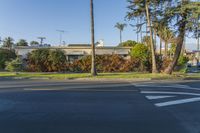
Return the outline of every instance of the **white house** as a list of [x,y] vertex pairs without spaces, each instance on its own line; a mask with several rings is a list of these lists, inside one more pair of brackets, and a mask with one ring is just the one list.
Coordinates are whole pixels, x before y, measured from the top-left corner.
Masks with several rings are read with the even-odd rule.
[[[84,56],[91,55],[91,49],[90,44],[70,44],[66,47],[47,47],[39,47],[33,46],[19,47],[15,47],[15,50],[17,55],[23,57],[21,58],[26,58],[28,53],[38,49],[44,48],[55,49],[60,49],[64,51],[66,55],[68,61],[74,61],[74,60],[82,58]],[[130,58],[129,54],[131,49],[131,47],[105,47],[101,44],[102,45],[97,45],[96,50],[96,55],[109,55],[116,54],[128,59],[129,58]]]

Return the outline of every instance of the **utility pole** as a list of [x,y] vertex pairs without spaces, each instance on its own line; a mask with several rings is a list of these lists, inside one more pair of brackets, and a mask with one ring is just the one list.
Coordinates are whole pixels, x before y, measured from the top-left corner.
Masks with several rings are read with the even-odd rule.
[[60,38],[59,36],[60,44],[61,46],[62,42],[62,35],[67,31],[61,30],[57,30],[55,31],[59,32]]
[[90,10],[91,24],[91,47],[92,51],[91,56],[92,56],[91,71],[91,75],[93,76],[97,76],[97,74],[95,62],[95,54],[96,56],[95,51],[95,39],[94,30],[95,32],[94,27],[94,9],[93,0],[90,0]]
[[40,39],[40,44],[43,45],[43,41],[47,38],[45,37],[38,37],[39,41]]

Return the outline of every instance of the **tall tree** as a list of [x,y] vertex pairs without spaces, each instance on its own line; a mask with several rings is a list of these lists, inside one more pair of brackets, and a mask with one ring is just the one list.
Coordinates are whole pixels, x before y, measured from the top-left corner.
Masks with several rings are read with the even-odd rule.
[[171,6],[165,10],[163,17],[161,20],[161,23],[165,23],[169,26],[167,27],[172,27],[177,31],[175,32],[177,36],[176,39],[176,48],[173,60],[172,61],[166,69],[165,72],[167,74],[172,74],[173,71],[175,67],[176,66],[182,50],[185,36],[187,32],[191,34],[192,33],[194,33],[195,29],[195,25],[194,27],[195,21],[199,19],[198,17],[200,14],[200,2],[191,1],[187,0],[183,0],[179,1],[172,0],[171,2]]
[[153,21],[153,16],[150,14],[157,14],[155,13],[159,11],[155,8],[154,4],[158,5],[157,4],[162,1],[152,0],[128,0],[128,1],[130,5],[128,7],[129,11],[127,15],[128,19],[133,19],[138,17],[142,17],[146,19],[143,20],[147,20],[142,24],[147,24],[147,27],[150,33],[150,43],[151,47],[152,61],[152,73],[156,73],[158,72],[157,68],[156,59],[155,46],[153,40],[153,33],[152,24],[154,20]]
[[119,29],[120,33],[120,43],[122,43],[122,33],[124,29],[127,25],[128,24],[123,23],[118,23],[114,26],[118,29]]
[[11,50],[14,45],[14,39],[10,37],[8,37],[4,39],[3,43],[3,47],[9,48]]
[[26,40],[22,39],[20,39],[19,42],[18,41],[16,45],[19,46],[28,46],[28,42]]
[[95,42],[94,27],[94,9],[93,0],[90,0],[90,10],[91,24],[91,41],[92,55],[91,71],[91,73],[92,76],[97,76],[97,74],[95,62]]
[[[200,29],[199,20],[197,20],[196,19],[195,26],[196,28],[194,36],[197,41],[197,51],[198,51],[197,55],[198,63],[200,60],[199,61],[200,58],[200,51],[199,53],[200,47]],[[200,18],[200,16],[198,16],[198,19]]]
[[155,46],[153,41],[153,37],[152,22],[151,17],[149,13],[149,9],[150,11],[149,6],[149,2],[147,2],[147,0],[145,2],[146,15],[147,21],[147,23],[149,28],[150,34],[150,41],[151,47],[152,61],[152,73],[158,73],[156,61],[155,48]]

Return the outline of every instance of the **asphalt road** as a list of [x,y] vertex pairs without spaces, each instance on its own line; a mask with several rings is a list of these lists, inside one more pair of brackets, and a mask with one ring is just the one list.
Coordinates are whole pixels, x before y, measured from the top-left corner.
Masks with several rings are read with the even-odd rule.
[[63,81],[41,80],[0,80],[0,132],[3,133],[200,133],[200,85],[199,81],[167,82],[156,81],[154,82],[133,82],[105,81]]

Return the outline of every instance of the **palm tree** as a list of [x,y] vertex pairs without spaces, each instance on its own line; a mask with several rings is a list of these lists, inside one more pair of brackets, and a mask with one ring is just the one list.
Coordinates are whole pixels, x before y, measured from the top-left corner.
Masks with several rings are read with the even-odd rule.
[[94,15],[93,4],[93,0],[90,0],[90,10],[91,24],[91,41],[92,55],[91,71],[91,73],[92,76],[97,76],[97,73],[95,63],[95,43],[94,28]]
[[14,39],[10,37],[8,37],[4,39],[3,43],[3,47],[9,48],[11,50],[14,44],[13,40],[14,42]]
[[142,43],[146,45],[150,51],[151,48],[151,45],[150,36],[143,36],[142,41]]
[[124,29],[127,25],[128,24],[122,23],[118,23],[114,26],[118,29],[119,29],[120,33],[120,45],[122,42],[122,33]]
[[164,56],[167,57],[168,57],[168,47],[169,43],[173,43],[175,39],[175,35],[174,34],[168,27],[161,24],[160,24],[157,29],[158,31],[158,36],[160,37],[161,41],[163,41],[165,44],[165,49]]
[[[189,12],[188,12],[188,8],[183,8],[185,7],[189,6],[188,5],[189,0],[182,0],[182,2],[176,7],[175,8],[181,12],[177,14],[174,15],[177,17],[182,19],[180,21],[179,19],[178,26],[178,35],[176,41],[176,47],[174,57],[172,61],[165,70],[164,72],[167,74],[172,74],[173,71],[177,63],[180,56],[182,50],[185,37],[187,26],[187,25],[190,21],[190,19],[188,19],[188,14],[192,12],[192,17],[193,17],[200,13],[200,12],[197,7],[199,6],[197,2],[197,4],[193,4],[192,8],[189,9],[191,11]],[[168,18],[172,19],[170,18],[175,18],[174,16],[172,17],[168,17]]]

